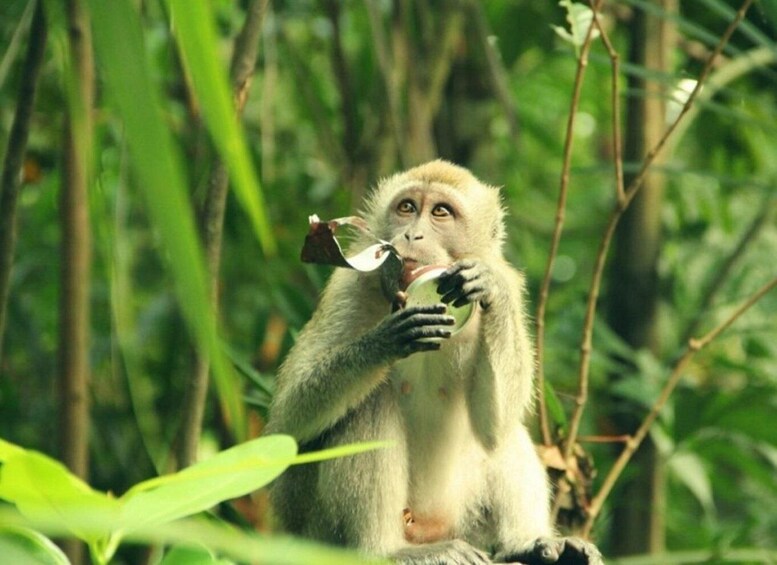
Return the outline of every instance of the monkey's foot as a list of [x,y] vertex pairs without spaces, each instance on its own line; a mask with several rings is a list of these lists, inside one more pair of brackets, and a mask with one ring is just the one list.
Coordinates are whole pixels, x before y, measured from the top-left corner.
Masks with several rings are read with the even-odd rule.
[[482,551],[459,539],[449,540],[449,541],[411,546],[399,551],[391,556],[392,561],[400,565],[486,565],[492,563],[487,555]]
[[526,565],[544,565],[548,564],[565,565],[603,565],[602,555],[594,545],[579,538],[573,537],[562,537],[560,538],[539,538],[523,550],[515,552],[501,552],[495,556],[494,561],[498,563],[518,563]]

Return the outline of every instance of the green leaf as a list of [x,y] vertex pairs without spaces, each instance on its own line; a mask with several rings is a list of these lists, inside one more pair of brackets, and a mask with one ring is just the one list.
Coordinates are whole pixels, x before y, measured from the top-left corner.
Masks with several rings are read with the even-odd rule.
[[233,561],[217,558],[213,553],[206,549],[202,548],[193,548],[185,546],[176,546],[166,553],[159,565],[230,565],[234,563]]
[[254,491],[266,485],[284,471],[294,459],[297,452],[296,442],[290,436],[272,435],[250,441],[221,452],[210,459],[200,462],[177,473],[140,483],[122,497],[123,504],[121,526],[124,531],[130,532],[137,529],[165,523],[206,510],[225,500],[231,499]]
[[[241,531],[218,522],[200,519],[183,519],[166,524],[146,526],[126,536],[128,541],[150,544],[170,544],[194,547],[204,544],[213,551],[241,562],[254,563],[260,555],[262,563],[278,565],[307,565],[313,563],[317,565],[363,565],[367,563],[386,563],[385,560],[369,559],[363,554],[301,539],[277,536],[267,537],[251,532]],[[62,523],[44,519],[31,521],[21,519],[18,514],[0,506],[0,523],[25,525],[53,536],[67,535],[69,531]],[[83,514],[66,513],[66,518],[78,527],[92,527],[93,521]],[[15,565],[24,561],[10,561]],[[4,559],[9,555],[0,553]]]
[[301,454],[294,458],[291,464],[303,464],[350,456],[377,449],[380,449],[392,446],[393,442],[381,441],[375,442],[365,442],[345,445],[318,451]]
[[215,20],[210,2],[192,2],[188,0],[168,0],[174,34],[187,69],[192,78],[194,91],[200,101],[204,118],[214,142],[231,173],[238,198],[251,219],[253,226],[266,254],[273,256],[276,252],[276,244],[265,213],[265,206],[258,179],[253,168],[242,130],[238,125],[235,108],[231,100],[226,74],[221,66],[214,25]]
[[[560,26],[551,26],[559,37],[573,45],[577,51],[583,44],[589,29],[593,22],[593,11],[587,5],[579,3],[575,3],[570,0],[562,0],[558,3],[567,11],[566,19],[569,24],[569,31]],[[598,38],[599,34],[598,29],[593,29],[591,35],[592,39]]]
[[712,512],[714,509],[714,501],[712,493],[712,487],[709,474],[700,457],[693,453],[680,451],[673,454],[668,460],[668,467],[673,475],[688,488],[707,512]]
[[0,462],[4,462],[16,455],[23,453],[24,449],[16,445],[6,441],[0,438]]
[[[118,503],[104,494],[95,491],[73,474],[62,464],[36,451],[25,450],[6,460],[0,474],[0,498],[15,504],[18,510],[28,518],[35,520],[62,521],[62,527],[77,537],[88,542],[93,542],[101,537],[106,525],[114,523],[118,513]],[[74,527],[66,516],[70,516],[81,514],[90,517],[90,523],[99,527],[95,529]]]
[[552,423],[561,428],[566,429],[568,422],[564,409],[552,385],[546,379],[544,382],[545,396],[545,400],[549,415]]
[[27,528],[2,526],[0,530],[0,555],[5,563],[12,563],[16,565],[70,565],[69,561],[60,548],[49,539],[38,532]]
[[[89,0],[93,19],[94,43],[108,93],[124,121],[124,130],[137,186],[143,191],[148,211],[164,243],[175,283],[179,303],[200,349],[207,352],[212,363],[216,384],[237,437],[242,439],[245,428],[245,411],[236,376],[222,352],[216,331],[215,317],[208,298],[204,265],[179,153],[160,110],[158,87],[152,82],[147,63],[139,17],[129,0],[102,1]],[[196,11],[196,6],[204,3],[196,2],[189,5]]]

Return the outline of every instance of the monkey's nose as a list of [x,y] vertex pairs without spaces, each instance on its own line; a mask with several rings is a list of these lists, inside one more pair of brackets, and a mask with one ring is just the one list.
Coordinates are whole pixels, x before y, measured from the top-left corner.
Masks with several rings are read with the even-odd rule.
[[409,241],[414,240],[419,240],[423,239],[423,235],[421,234],[412,234],[408,232],[407,231],[404,235],[405,239]]

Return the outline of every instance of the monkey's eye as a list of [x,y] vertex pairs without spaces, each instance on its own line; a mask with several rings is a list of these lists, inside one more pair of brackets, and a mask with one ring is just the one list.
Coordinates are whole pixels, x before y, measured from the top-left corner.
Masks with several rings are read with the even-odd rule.
[[441,218],[453,216],[453,212],[450,206],[446,204],[437,204],[432,210],[432,215],[436,217]]
[[400,202],[397,206],[397,211],[401,214],[412,214],[416,212],[416,207],[414,203],[409,199],[405,199]]

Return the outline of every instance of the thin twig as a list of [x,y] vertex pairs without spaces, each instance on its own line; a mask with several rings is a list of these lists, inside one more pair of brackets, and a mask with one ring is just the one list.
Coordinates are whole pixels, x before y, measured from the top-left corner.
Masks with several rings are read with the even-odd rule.
[[589,534],[596,518],[601,510],[603,504],[623,470],[648,433],[650,428],[656,419],[682,377],[687,366],[696,353],[713,341],[765,295],[777,286],[777,276],[753,294],[732,313],[727,319],[701,338],[697,339],[690,339],[686,350],[682,357],[677,361],[658,398],[634,435],[626,444],[623,450],[605,478],[601,487],[591,502],[582,535],[586,538]]
[[[560,242],[564,224],[569,183],[574,132],[584,77],[588,62],[588,56],[593,38],[594,20],[588,29],[580,51],[573,87],[573,92],[568,115],[563,154],[563,161],[554,229],[544,275],[540,290],[536,315],[536,360],[537,366],[536,385],[540,416],[540,424],[543,444],[547,446],[552,444],[552,440],[545,400],[544,381],[544,366],[543,357],[544,353],[545,315],[554,265]],[[596,12],[604,0],[598,0],[594,9]]]
[[[608,222],[596,256],[591,285],[588,296],[581,343],[578,382],[578,393],[576,397],[576,406],[570,421],[569,432],[565,441],[564,458],[569,459],[572,455],[588,396],[589,378],[593,330],[597,304],[608,251],[618,224],[625,211],[642,186],[650,166],[680,122],[690,109],[717,59],[736,28],[744,17],[753,0],[745,0],[738,11],[736,17],[725,31],[716,47],[707,61],[698,78],[697,83],[677,117],[669,126],[657,144],[647,154],[638,174],[625,191],[623,200],[617,202]],[[558,514],[558,503],[554,503],[553,516]]]
[[622,434],[624,435],[610,436],[595,435],[585,436],[578,436],[578,443],[625,443],[631,440],[631,436],[627,434]]
[[737,12],[735,18],[724,32],[698,77],[696,84],[675,120],[670,125],[654,148],[648,152],[638,173],[625,191],[624,207],[627,206],[641,187],[648,170],[670,137],[693,105],[708,77],[717,62],[718,58],[727,44],[731,36],[743,19],[754,0],[745,0]]
[[648,152],[638,174],[625,191],[623,200],[617,203],[608,221],[597,255],[588,298],[581,345],[578,392],[576,399],[576,407],[572,417],[565,447],[565,458],[569,458],[572,453],[587,399],[593,329],[600,288],[608,251],[617,226],[626,209],[641,188],[649,168],[679,123],[693,104],[706,78],[726,44],[746,13],[753,0],[744,0],[742,7],[738,10],[736,18],[727,28],[697,79],[697,83],[677,117],[669,126],[655,147]]
[[618,202],[623,202],[625,198],[624,189],[624,180],[622,150],[621,131],[620,91],[619,86],[620,66],[619,55],[613,46],[604,26],[600,20],[598,12],[591,0],[591,4],[594,19],[611,62],[611,80],[612,128],[615,176],[616,180],[616,193]]

